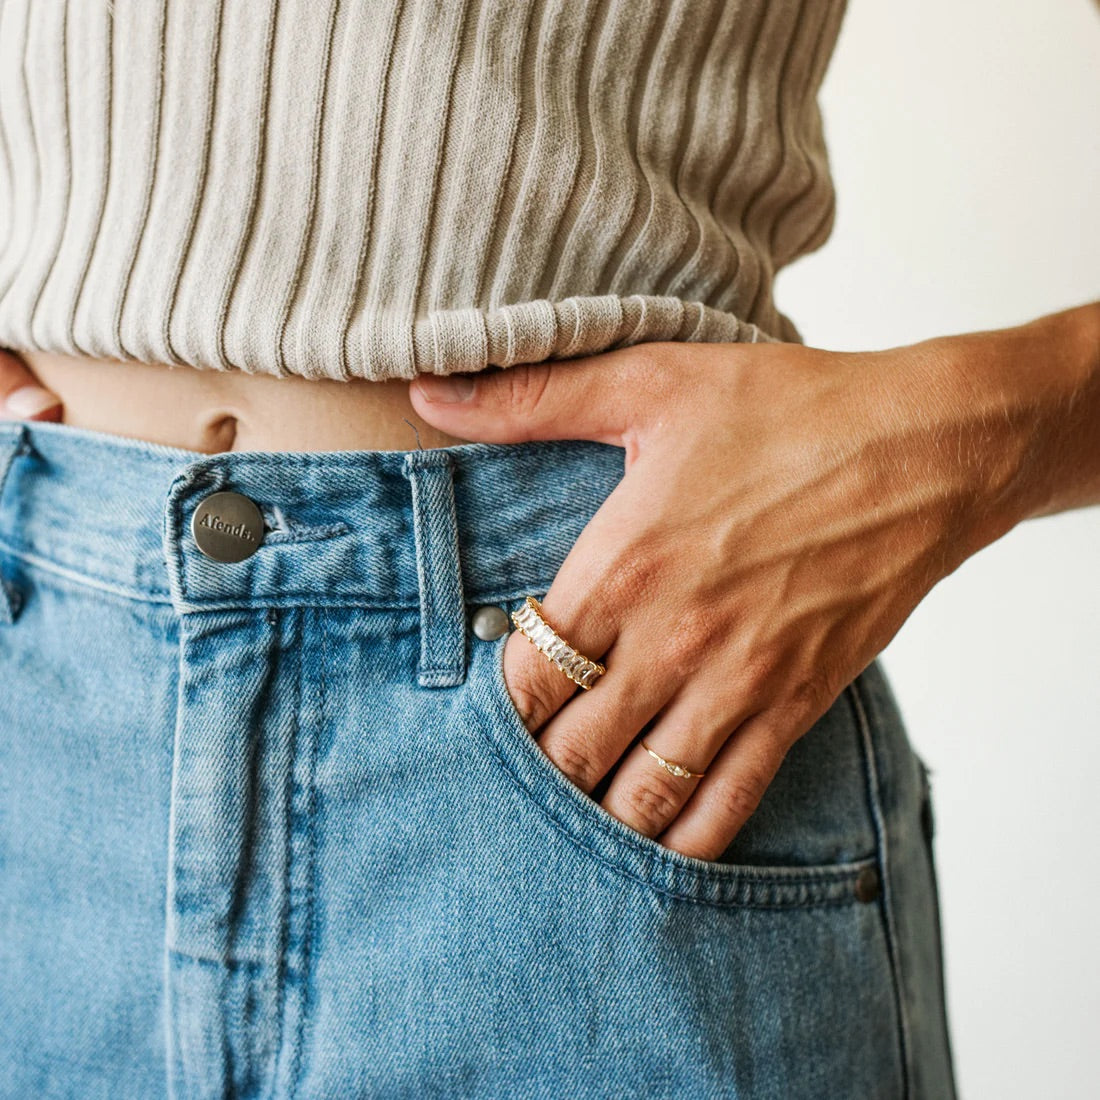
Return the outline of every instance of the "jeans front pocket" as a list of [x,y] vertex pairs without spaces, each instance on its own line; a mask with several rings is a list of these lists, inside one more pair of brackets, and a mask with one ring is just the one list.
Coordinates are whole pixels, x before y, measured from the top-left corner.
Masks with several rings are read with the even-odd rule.
[[[815,741],[793,747],[758,808],[719,860],[703,860],[677,852],[626,825],[571,781],[544,752],[525,725],[507,689],[502,663],[507,633],[488,645],[479,644],[470,671],[466,694],[473,721],[527,811],[538,814],[572,842],[581,858],[597,860],[659,892],[686,899],[733,906],[791,907],[848,904],[874,900],[878,893],[879,859],[857,746],[859,736],[849,702],[843,695],[811,733]],[[853,745],[851,760],[829,743],[830,734]],[[816,766],[832,758],[831,772]],[[855,759],[855,775],[843,776]]]

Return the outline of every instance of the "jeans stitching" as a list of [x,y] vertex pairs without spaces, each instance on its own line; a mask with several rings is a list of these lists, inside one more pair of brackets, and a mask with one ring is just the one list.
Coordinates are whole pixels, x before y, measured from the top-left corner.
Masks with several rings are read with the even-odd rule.
[[321,612],[315,611],[314,618],[322,639],[322,658],[319,674],[318,720],[310,738],[309,755],[306,820],[308,827],[307,842],[305,847],[309,862],[309,874],[306,892],[306,912],[303,923],[302,974],[301,1006],[295,1049],[294,1073],[290,1082],[291,1100],[296,1096],[300,1079],[305,1027],[308,1012],[310,968],[316,931],[317,907],[315,903],[316,871],[316,831],[314,827],[316,799],[316,765],[320,736],[325,727],[328,690],[325,674],[328,659],[327,642],[327,625]]
[[64,578],[74,584],[79,585],[132,601],[153,604],[171,604],[170,591],[159,589],[130,589],[124,586],[118,586],[89,575],[74,570],[21,548],[16,547],[0,538],[0,549],[14,559],[56,576]]
[[907,1100],[911,1093],[912,1083],[909,1025],[904,996],[898,936],[893,913],[893,896],[888,873],[889,862],[887,829],[885,815],[880,799],[879,774],[875,757],[873,736],[858,676],[845,690],[857,724],[863,745],[867,774],[868,793],[879,847],[880,907],[882,913],[898,1019],[898,1030],[900,1065],[902,1076],[902,1100]]
[[[286,812],[283,855],[286,872],[286,891],[280,911],[280,938],[276,969],[277,991],[275,1017],[278,1022],[280,1048],[285,1034],[286,1016],[287,956],[289,936],[292,852],[293,814],[293,762],[299,738],[302,688],[302,645],[300,617],[290,620],[298,625],[293,650],[296,656],[295,681],[297,688],[292,715],[290,748],[288,754],[289,764],[284,785]],[[277,1092],[277,1068],[280,1060],[277,1056],[272,1078],[271,1097]],[[280,629],[273,640],[276,647],[282,642]]]

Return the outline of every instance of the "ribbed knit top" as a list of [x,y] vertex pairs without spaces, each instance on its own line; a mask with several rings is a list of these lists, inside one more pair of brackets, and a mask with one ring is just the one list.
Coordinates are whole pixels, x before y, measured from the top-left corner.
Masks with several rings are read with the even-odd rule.
[[11,348],[310,377],[384,379],[588,355],[644,341],[802,341],[796,327],[773,302],[773,277],[782,266],[825,243],[834,222],[835,200],[817,98],[847,0],[113,0],[0,0],[0,345]]

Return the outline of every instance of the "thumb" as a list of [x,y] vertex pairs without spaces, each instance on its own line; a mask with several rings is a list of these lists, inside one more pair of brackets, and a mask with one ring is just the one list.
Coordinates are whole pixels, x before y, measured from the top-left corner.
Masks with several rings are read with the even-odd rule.
[[14,353],[0,348],[0,419],[60,421],[62,410],[62,400],[54,393],[42,387],[20,358]]
[[584,358],[444,375],[418,374],[408,389],[415,411],[436,428],[463,439],[491,442],[517,442],[546,439],[586,439],[620,445],[629,424],[624,420],[628,414],[637,419],[638,408],[627,400],[631,392],[629,383],[624,383],[621,358],[615,365],[597,360],[610,360],[613,352]]

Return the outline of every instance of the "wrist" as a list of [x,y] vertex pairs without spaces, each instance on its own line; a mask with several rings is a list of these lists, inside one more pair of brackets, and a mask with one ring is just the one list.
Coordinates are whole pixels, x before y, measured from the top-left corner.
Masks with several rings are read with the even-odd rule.
[[919,475],[928,505],[935,500],[944,539],[943,575],[1026,519],[1100,501],[1100,449],[1096,444],[1100,414],[1100,302],[1050,314],[1015,327],[936,337],[886,352],[890,363],[904,364],[904,370],[878,373],[879,385],[871,386],[880,417],[894,421],[893,433],[901,443],[894,460],[903,484]]
[[1041,358],[1041,373],[1049,379],[1045,401],[1040,402],[1029,461],[1021,476],[1031,487],[1029,508],[1023,518],[1035,518],[1100,503],[1100,301],[1037,318],[1031,325],[1042,339],[1046,359]]
[[1100,413],[1100,301],[1050,314],[1019,326],[934,338],[909,346],[914,369],[905,380],[909,406],[916,410],[934,452],[930,458],[945,499],[953,502],[958,514],[959,560],[964,560],[1025,520],[1100,500],[1100,456],[1095,442]]

